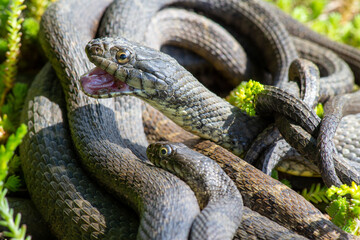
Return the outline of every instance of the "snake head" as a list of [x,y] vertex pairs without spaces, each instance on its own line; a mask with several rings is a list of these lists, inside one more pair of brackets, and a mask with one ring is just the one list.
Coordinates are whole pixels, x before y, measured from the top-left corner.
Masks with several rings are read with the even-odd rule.
[[175,155],[176,151],[171,145],[165,142],[158,142],[149,145],[146,151],[148,158],[155,166],[160,167],[167,169],[169,168],[169,166],[165,166],[171,161],[171,157]]
[[112,97],[125,94],[130,95],[137,95],[144,98],[153,98],[159,95],[168,95],[172,88],[169,79],[173,73],[171,70],[175,60],[165,54],[150,48],[145,47],[133,42],[131,42],[123,38],[102,38],[91,40],[87,45],[85,50],[90,61],[96,65],[97,67],[81,78],[81,84],[84,92],[91,97],[102,98]]
[[158,143],[153,143],[149,145],[146,151],[149,160],[156,166],[164,169],[180,177],[184,175],[183,169],[185,164],[188,162],[177,152],[186,147],[183,144],[179,143],[157,142]]

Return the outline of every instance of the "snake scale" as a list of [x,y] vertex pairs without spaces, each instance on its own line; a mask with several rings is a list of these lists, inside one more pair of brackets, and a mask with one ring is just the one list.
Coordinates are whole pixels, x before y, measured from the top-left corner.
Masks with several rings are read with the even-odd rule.
[[[108,100],[95,100],[88,98],[81,93],[78,79],[90,66],[84,54],[83,45],[93,37],[101,15],[110,1],[60,1],[51,6],[43,17],[41,31],[41,39],[43,47],[61,83],[65,96],[57,96],[59,87],[52,83],[57,80],[50,66],[46,66],[33,88],[33,93],[28,95],[27,108],[22,116],[29,126],[29,134],[21,147],[22,164],[29,167],[24,173],[32,198],[58,238],[66,239],[113,238],[186,239],[191,223],[199,211],[194,194],[186,184],[170,174],[151,165],[145,157],[146,139],[143,132],[141,114],[141,104],[136,98],[124,97]],[[167,5],[174,4],[184,4],[220,17],[228,9],[255,9],[258,14],[271,18],[270,14],[260,8],[257,1],[225,2],[218,6],[215,1],[208,1],[206,5],[196,1],[150,1],[146,3],[139,1],[116,1],[103,21],[104,26],[102,35],[121,35],[132,40],[142,41],[146,24],[157,11]],[[307,203],[303,203],[302,210],[309,209],[305,213],[313,212],[311,220],[301,216],[302,212],[298,209],[300,224],[289,223],[290,227],[309,236],[326,238],[338,236],[349,237],[333,225],[319,212]],[[286,52],[293,49],[281,25],[274,24],[263,29],[266,33],[256,41],[260,46],[262,41],[269,42],[272,47],[281,46],[282,51]],[[287,72],[287,68],[294,56],[286,53],[277,56],[289,56],[271,63],[276,64],[270,68],[277,82],[281,82]],[[268,193],[273,199],[281,200],[281,193],[286,193],[286,199],[294,199],[297,203],[305,201],[293,192],[277,185],[276,181],[270,180]],[[99,188],[98,184],[113,192],[115,196],[130,205],[140,215],[140,224],[134,213]],[[79,167],[79,157],[87,171],[101,183],[89,184],[88,177]],[[251,10],[246,17],[256,19],[259,25],[255,30],[259,32],[263,23]],[[251,179],[262,177],[262,173],[246,165],[252,175]],[[311,226],[312,221],[326,227],[323,232],[315,232],[316,225]],[[228,23],[232,22],[232,15],[236,15],[236,11],[221,19]],[[61,112],[59,105],[64,105],[62,97],[66,99],[67,113]],[[254,183],[248,192],[250,194],[260,184]],[[146,14],[133,18],[141,9]],[[78,14],[76,19],[71,18],[75,9]],[[121,17],[119,21],[113,22],[114,16]],[[243,166],[232,173],[244,171]],[[254,201],[265,197],[255,195]],[[268,32],[274,31],[280,34],[274,36]],[[268,206],[272,208],[273,202],[268,202]],[[72,140],[77,150],[77,155],[72,144]],[[134,33],[134,25],[139,26]],[[276,213],[273,217],[281,219]],[[43,95],[47,90],[51,94]],[[219,7],[224,11],[218,13]],[[284,44],[273,44],[284,41]],[[281,209],[286,207],[279,204]],[[67,130],[68,125],[72,131]],[[279,203],[285,202],[283,198]],[[259,206],[253,203],[255,208]],[[137,232],[138,223],[140,227]]]
[[[190,235],[190,239],[232,239],[241,221],[243,207],[242,198],[239,191],[233,181],[223,171],[217,163],[201,154],[189,149],[184,145],[180,143],[166,144],[168,143],[155,143],[149,145],[147,149],[147,155],[150,161],[154,163],[156,166],[161,167],[171,172],[187,183],[195,193],[202,211],[195,219],[192,225]],[[210,168],[216,174],[208,174]]]
[[[190,239],[229,239],[228,234],[236,232],[234,239],[247,239],[256,237],[260,239],[306,239],[269,220],[269,219],[257,213],[246,207],[242,211],[243,216],[240,225],[233,222],[239,220],[238,216],[241,205],[238,204],[240,200],[238,191],[229,177],[220,167],[217,163],[203,155],[191,150],[181,143],[151,143],[147,149],[148,159],[158,166],[168,170],[188,183],[197,194],[197,198],[201,206],[206,206],[193,223]],[[210,226],[213,224],[218,227],[209,227],[204,231],[200,231],[206,226]],[[209,168],[214,170],[209,170],[214,174],[207,174]],[[270,230],[272,234],[267,234]],[[209,220],[206,222],[202,221]]]

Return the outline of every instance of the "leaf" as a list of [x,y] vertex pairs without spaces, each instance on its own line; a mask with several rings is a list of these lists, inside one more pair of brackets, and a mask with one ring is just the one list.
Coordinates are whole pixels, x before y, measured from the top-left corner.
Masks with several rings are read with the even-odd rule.
[[310,7],[312,11],[312,19],[317,18],[323,11],[327,3],[327,1],[325,0],[315,0],[317,1],[313,1],[310,3]]
[[8,164],[9,172],[9,174],[13,174],[18,171],[21,163],[20,157],[18,155],[14,155],[11,159]]
[[21,112],[24,104],[27,92],[28,89],[27,84],[21,83],[16,83],[13,88],[11,92],[7,96],[6,100],[6,104],[1,107],[2,113],[7,115],[9,120],[12,124],[14,129],[18,126]]
[[325,209],[331,218],[331,221],[335,224],[340,227],[344,227],[346,225],[347,221],[346,222],[348,207],[349,209],[349,204],[346,199],[345,197],[338,197],[337,199],[332,201],[329,206]]
[[11,177],[10,175],[5,183],[5,187],[11,191],[14,192],[18,191],[18,190],[21,186],[21,181],[19,176],[11,175]]
[[309,11],[306,7],[302,6],[298,6],[293,10],[292,15],[293,17],[300,22],[304,22],[303,23],[308,21],[309,19]]
[[277,2],[277,6],[284,11],[288,13],[290,13],[292,8],[292,1],[290,0],[278,0]]
[[307,200],[316,204],[320,203],[321,202],[329,203],[329,199],[327,196],[327,189],[329,189],[325,186],[323,186],[322,188],[320,183],[316,184],[313,184],[311,185],[309,190],[306,188],[302,190],[301,195]]

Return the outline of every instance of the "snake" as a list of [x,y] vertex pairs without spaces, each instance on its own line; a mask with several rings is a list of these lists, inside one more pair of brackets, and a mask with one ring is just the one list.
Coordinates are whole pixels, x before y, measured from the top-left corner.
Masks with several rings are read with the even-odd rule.
[[[313,62],[318,66],[321,73],[320,81],[317,83],[321,86],[318,93],[310,94],[315,97],[319,97],[319,101],[323,102],[333,96],[345,93],[350,92],[353,84],[353,75],[346,63],[331,51],[311,42],[294,37],[292,40],[296,42],[297,50],[301,56]],[[245,158],[250,163],[254,162],[267,147],[268,149],[261,160],[265,163],[260,167],[269,175],[274,166],[278,164],[279,160],[286,154],[287,158],[296,154],[283,140],[278,140],[280,136],[278,131],[268,130],[267,131],[258,136],[249,150]],[[305,167],[302,174],[309,176],[313,174],[310,172],[318,172],[315,165],[313,169],[309,172]],[[285,163],[287,165],[285,169],[291,167],[284,160],[278,168],[284,168]],[[302,89],[311,90],[315,89],[315,86],[307,88],[300,88]],[[274,141],[278,141],[279,143],[273,144]],[[296,72],[296,69],[295,69],[289,72]],[[295,174],[300,174],[297,170]],[[312,164],[308,161],[307,165]],[[291,164],[295,164],[293,160]],[[344,85],[337,85],[339,84],[346,84]],[[300,69],[298,65],[297,69]],[[315,103],[318,101],[312,101]]]
[[[294,42],[297,50],[300,55],[313,61],[321,68],[322,76],[319,84],[322,86],[319,93],[320,101],[322,102],[326,101],[329,97],[346,92],[350,92],[353,85],[353,75],[346,63],[338,57],[332,52],[308,41],[293,37]],[[204,50],[201,48],[196,48],[196,43],[209,48],[206,44],[212,41],[207,38],[203,40],[196,38],[196,36],[202,31],[197,28],[193,31],[183,32],[182,29],[190,29],[183,26],[185,21],[193,23],[195,22],[193,14],[186,13],[185,11],[177,10],[163,10],[161,13],[160,19],[150,26],[150,29],[156,29],[155,33],[157,36],[161,36],[171,44],[178,44],[184,40],[186,35],[189,34],[195,36],[195,48],[193,43],[184,46],[204,57],[211,55],[209,54],[204,54]],[[242,59],[248,60],[242,56],[238,62],[236,58],[231,61],[223,61],[220,63],[216,62],[215,66],[222,64],[237,62],[236,65],[240,66],[244,65]],[[325,177],[329,175],[336,175],[334,170],[332,170],[332,174],[329,173],[329,169],[333,169],[333,166],[329,167],[325,166]],[[226,54],[222,54],[223,49],[227,49],[222,47],[218,50],[221,54],[221,56],[232,56],[232,52]],[[338,180],[328,180],[329,184],[340,183]],[[256,149],[254,151],[258,156],[260,152]],[[263,135],[261,139],[259,136],[260,141],[263,142]],[[164,36],[162,36],[161,32],[165,32]],[[273,138],[268,141],[272,142]],[[307,89],[315,89],[310,87]],[[279,151],[271,151],[275,153]],[[317,94],[312,95],[317,97]],[[295,71],[289,71],[290,73]]]
[[[346,83],[348,81],[349,85],[343,85],[340,89],[346,89],[345,92],[349,92],[353,79],[349,67],[331,51],[327,50],[306,41],[301,41],[295,37],[294,40],[298,42],[297,46],[303,46],[302,48],[298,47],[298,51],[302,51],[302,56],[311,56],[308,58],[312,59],[311,55],[317,55],[317,58],[314,62],[321,66],[320,60],[321,61],[329,64],[323,64],[323,68],[331,75],[326,75],[320,78],[320,81],[316,81],[316,78],[311,78],[311,71],[309,71],[310,67],[301,63],[296,64],[296,65],[289,73],[294,75],[299,69],[303,69],[296,75],[307,75],[310,81],[306,81],[306,83],[310,82],[310,86],[299,88],[310,92],[308,96],[312,96],[312,100],[306,100],[307,96],[305,95],[305,101],[309,106],[313,106],[317,101],[318,96],[322,100],[338,94],[333,91],[338,91],[338,85],[342,81]],[[265,148],[271,145],[266,151],[262,160],[265,164],[260,167],[268,174],[270,174],[273,167],[277,164],[280,159],[286,155],[289,157],[297,154],[282,140],[280,140],[280,132],[270,129],[259,135],[255,141],[254,141],[245,158],[250,163],[255,161],[260,155]],[[317,88],[316,84],[323,86],[332,86],[330,87],[325,87]],[[337,83],[336,79],[344,79]],[[308,171],[303,174],[312,175]],[[315,89],[320,89],[319,95]],[[317,54],[315,49],[321,50]],[[298,76],[294,77],[298,79],[302,77]],[[274,141],[278,141],[275,144]]]
[[[214,94],[210,92],[182,67],[172,59],[157,51],[140,45],[121,38],[104,38],[91,40],[85,49],[91,62],[98,66],[90,74],[94,76],[101,75],[97,72],[105,71],[109,73],[109,77],[103,78],[99,77],[94,80],[85,77],[81,79],[83,88],[87,95],[99,98],[106,98],[124,94],[134,95],[139,97],[161,111],[168,117],[183,128],[206,139],[210,139],[216,143],[236,153],[240,153],[247,148],[252,140],[247,137],[259,134],[259,130],[254,130],[253,123],[260,118],[248,118],[243,112],[224,101]],[[257,111],[262,112],[273,111],[284,114],[296,121],[311,134],[316,135],[320,124],[320,119],[308,105],[285,91],[269,86],[265,86],[265,90],[257,95]],[[319,165],[325,182],[329,185],[341,186],[341,181],[337,176],[334,165],[330,162],[323,161]],[[358,181],[357,173],[353,172],[354,181]],[[336,171],[349,171],[349,167],[345,169],[340,168]],[[166,70],[160,70],[158,66],[163,66]],[[323,168],[324,163],[330,165]],[[332,169],[332,171],[324,171],[324,169]],[[259,120],[258,126],[262,126]],[[175,67],[169,67],[169,64]]]
[[150,161],[154,163],[156,167],[161,167],[173,173],[186,182],[196,194],[202,213],[198,215],[194,221],[190,233],[190,239],[232,239],[241,221],[243,204],[240,193],[234,183],[215,161],[195,151],[191,150],[181,143],[173,143],[171,144],[158,142],[149,145],[147,149],[147,155]]
[[[215,69],[221,73],[229,82],[233,86],[237,86],[240,82],[251,78],[260,79],[265,76],[259,76],[261,72],[246,54],[245,50],[233,36],[221,26],[215,22],[201,15],[183,9],[173,8],[169,7],[158,12],[152,19],[145,37],[146,41],[149,45],[156,49],[160,49],[165,45],[178,46],[182,49],[186,49],[196,54],[195,56],[200,56],[199,60],[204,59],[213,65]],[[181,65],[190,65],[194,63],[187,64],[183,59],[185,53],[175,53],[181,55],[174,59],[182,61]],[[211,48],[213,54],[208,54]]]
[[[231,239],[235,233],[234,239],[245,239],[255,236],[266,239],[306,239],[288,230],[246,207],[242,212],[241,224],[239,226],[240,219],[238,217],[239,213],[238,209],[242,205],[241,196],[233,182],[217,163],[211,159],[190,149],[185,145],[180,143],[156,142],[149,145],[147,149],[147,154],[149,158],[156,166],[161,167],[173,173],[188,183],[192,189],[196,190],[198,200],[203,209],[201,213],[193,223],[190,239]],[[215,227],[216,231],[212,230],[204,233],[201,229],[213,229],[203,227],[212,224],[222,227]],[[268,231],[272,231],[271,235]]]
[[[193,89],[202,87],[205,96],[209,96],[213,97],[212,93],[205,89],[198,81],[194,81],[192,75],[188,73],[185,69],[175,62],[172,58],[165,54],[130,41],[123,38],[104,38],[91,40],[86,47],[86,51],[90,60],[98,66],[91,72],[97,72],[101,71],[100,66],[118,78],[126,80],[126,86],[124,82],[120,83],[121,88],[106,88],[108,86],[113,86],[108,82],[118,84],[115,79],[111,79],[110,76],[102,79],[96,78],[91,87],[85,85],[89,83],[87,76],[81,79],[84,85],[82,89],[89,89],[94,90],[86,94],[96,97],[112,97],[117,94],[133,94],[140,97],[148,102],[165,103],[165,105],[158,107],[165,109],[166,105],[173,106],[176,101],[183,103],[186,107],[197,104],[193,98],[191,103],[183,99],[186,93],[179,93],[174,98],[170,95],[169,99],[173,102],[166,102],[164,97],[161,91],[166,90],[166,81],[170,82],[168,86],[171,90],[170,93],[176,93],[179,88],[172,91],[174,86],[181,84],[191,86]],[[161,68],[160,73],[154,72],[154,66],[165,66],[171,62],[172,71],[165,67]],[[233,108],[232,106],[215,96],[214,97],[220,102],[217,104],[224,104],[224,108],[228,107]],[[140,87],[147,86],[155,87],[160,90],[160,94],[153,90]],[[181,76],[183,77],[175,82],[171,82],[173,76]],[[101,91],[97,92],[98,89],[102,89],[104,85],[106,90],[111,91]],[[169,117],[172,117],[173,111],[168,111]],[[286,93],[280,90],[276,93],[284,94]],[[158,93],[163,101],[158,101]],[[246,169],[248,177],[251,171]],[[250,176],[247,181],[255,178]],[[154,80],[156,75],[160,79]],[[315,131],[311,127],[308,131]],[[248,204],[251,204],[251,200],[247,200]],[[272,208],[276,204],[272,201]],[[218,106],[214,106],[218,109],[223,109]],[[236,160],[230,164],[235,165]],[[260,185],[253,183],[252,186]],[[293,225],[294,230],[298,227]],[[218,155],[221,157],[224,153]],[[333,234],[327,231],[327,234]],[[318,213],[314,213],[315,217]],[[222,113],[221,117],[225,116]],[[181,74],[177,73],[181,71]],[[244,198],[244,192],[242,194]],[[266,216],[266,212],[263,212]],[[309,229],[310,232],[314,233]]]
[[[297,50],[300,55],[313,61],[320,67],[323,76],[318,84],[321,85],[319,96],[321,102],[326,101],[329,97],[346,92],[351,91],[353,84],[353,75],[346,63],[332,52],[308,41],[293,37],[292,39],[294,42]],[[157,35],[163,37],[162,41],[171,44],[179,44],[183,41],[192,41],[185,39],[187,34],[195,37],[194,42],[185,44],[184,47],[188,48],[206,58],[211,54],[204,54],[204,49],[196,47],[197,42],[202,46],[210,48],[206,44],[212,41],[212,36],[203,40],[196,38],[202,32],[199,27],[187,32],[182,29],[190,29],[183,26],[185,21],[191,22],[195,26],[194,14],[190,14],[182,10],[170,9],[172,10],[164,10],[160,12],[159,20],[153,21],[149,28]],[[230,62],[230,64],[236,63],[239,67],[239,69],[243,69],[243,64],[248,60],[239,54],[241,57],[232,59],[232,61],[215,62],[215,67]],[[250,156],[255,160],[261,152],[258,147],[248,151],[247,157]],[[232,56],[233,52],[223,53],[224,49],[229,49],[222,47],[218,49],[220,57]],[[288,147],[282,146],[286,143],[279,144],[281,150],[284,150],[284,154],[290,150]],[[260,142],[264,142],[264,136],[259,134],[258,138]],[[278,160],[280,151],[267,150],[277,155]],[[270,138],[268,142],[272,144],[274,139]],[[232,49],[238,50],[238,47],[233,47]],[[316,88],[310,87],[306,89],[314,89]],[[273,166],[278,164],[274,161]],[[217,30],[211,28],[212,32]],[[317,97],[318,93],[312,95]],[[316,104],[317,100],[312,102]],[[293,69],[290,73],[295,72]],[[209,26],[208,22],[205,26]],[[249,155],[249,151],[253,153]],[[221,34],[226,36],[226,33]],[[276,135],[279,135],[278,130]],[[160,33],[165,32],[164,35]],[[225,67],[219,68],[224,69]],[[230,45],[234,46],[235,44]]]
[[[133,185],[112,183],[117,189],[122,187],[127,189],[119,193],[126,199],[132,198],[132,205],[142,216],[138,232],[139,238],[160,239],[166,238],[171,239],[185,239],[193,219],[199,210],[194,194],[187,185],[167,172],[152,166],[141,160],[141,155],[137,156],[128,148],[124,148],[136,137],[137,143],[141,145],[141,140],[134,130],[139,128],[128,128],[131,132],[121,138],[116,134],[113,139],[109,139],[110,135],[104,133],[95,126],[110,128],[118,129],[114,124],[110,125],[106,122],[113,122],[115,112],[122,117],[122,121],[130,121],[134,123],[137,116],[136,107],[141,111],[140,105],[136,103],[136,99],[126,98],[120,98],[118,104],[119,108],[109,112],[109,107],[116,107],[113,100],[98,102],[81,95],[80,88],[76,87],[79,76],[84,73],[89,65],[80,42],[85,43],[94,36],[96,28],[90,27],[89,23],[98,23],[101,15],[109,2],[100,2],[60,1],[49,7],[42,19],[41,30],[41,39],[44,49],[60,79],[67,104],[67,118],[73,134],[72,139],[79,144],[88,142],[90,150],[85,153],[92,154],[101,154],[101,151],[94,151],[94,144],[97,144],[96,150],[103,150],[103,159],[97,160],[97,164],[105,164],[105,159],[111,165],[124,158],[124,163],[105,170],[121,171],[116,173],[116,180],[121,176],[123,181],[131,181]],[[115,238],[123,237],[127,239],[131,235],[128,231],[135,228],[128,228],[118,220],[114,227],[121,225],[117,231],[110,231],[111,221],[103,221],[100,229],[98,223],[94,226],[103,237],[109,230]],[[102,144],[99,138],[103,134],[105,143],[118,143],[116,152],[122,155],[109,158],[109,146]],[[57,150],[55,143],[49,150],[48,155],[40,154],[46,159],[51,158],[61,159],[62,147]],[[41,148],[41,144],[24,145],[23,152],[33,154],[34,159],[38,154],[39,150],[34,148]],[[93,230],[86,226],[84,230],[77,228],[78,234],[85,234],[80,238],[90,238]],[[73,9],[79,9],[80,18],[76,20],[76,24],[69,23]],[[63,232],[61,228],[52,230],[65,238],[64,234],[71,234],[75,235],[76,231]],[[103,173],[102,178],[110,177],[113,173],[98,171],[98,167],[92,166],[97,173]],[[44,209],[47,213],[46,221],[51,221],[52,213]],[[89,196],[85,193],[87,189],[87,181],[83,181],[84,196]],[[86,201],[73,199],[81,205],[86,204]],[[140,169],[147,169],[151,174],[142,173]],[[86,224],[93,225],[84,215]],[[63,226],[58,222],[54,221],[53,226]],[[74,25],[84,32],[74,31]],[[30,192],[33,198],[39,195],[41,201],[40,193],[34,194]],[[97,138],[96,142],[91,141],[91,135]],[[34,182],[25,175],[27,182]],[[89,119],[87,128],[84,119]],[[84,210],[82,210],[93,214],[93,210]],[[155,231],[151,229],[163,229],[163,231]],[[125,171],[132,176],[126,177]],[[146,181],[159,184],[147,184]],[[132,108],[135,115],[130,114]],[[45,135],[43,141],[48,142]],[[48,206],[39,203],[44,208]],[[23,157],[24,161],[30,157]],[[85,112],[91,115],[86,117]],[[52,156],[57,153],[61,156]],[[85,12],[84,5],[88,7]],[[76,215],[80,214],[74,209]],[[64,63],[69,63],[65,68]],[[156,208],[160,211],[157,215]],[[60,117],[54,117],[56,121]],[[61,196],[54,199],[62,199]],[[139,153],[141,148],[137,147]],[[61,187],[63,182],[59,181]],[[36,117],[39,114],[32,114]],[[126,170],[119,169],[119,166]],[[131,188],[136,191],[129,191]],[[88,131],[91,127],[93,131]],[[108,209],[113,209],[110,205]],[[178,197],[175,196],[178,191]],[[49,56],[53,54],[57,56]]]
[[321,123],[319,134],[317,140],[319,148],[319,158],[333,158],[334,155],[338,155],[333,141],[335,133],[340,122],[343,117],[350,114],[359,113],[360,109],[360,91],[356,91],[352,93],[343,94],[335,96],[326,103],[324,111],[324,117]]
[[[110,213],[100,207],[114,201],[110,196],[108,200],[97,202],[96,198],[89,197],[89,192],[94,193],[100,200],[107,199],[97,191],[91,190],[83,172],[79,171],[73,175],[73,168],[78,165],[72,160],[78,158],[69,142],[61,139],[70,139],[70,133],[62,127],[64,118],[68,120],[71,130],[71,134],[79,155],[94,154],[94,149],[98,150],[105,145],[106,154],[109,148],[107,139],[115,134],[98,130],[108,125],[111,133],[117,128],[112,121],[114,114],[107,115],[107,109],[113,107],[112,112],[118,113],[116,117],[126,123],[135,123],[139,118],[138,114],[132,115],[131,109],[137,106],[136,99],[128,97],[116,99],[114,102],[105,100],[92,100],[82,95],[80,88],[75,80],[86,70],[73,66],[83,61],[88,68],[88,64],[79,43],[84,43],[94,36],[99,17],[109,2],[94,3],[90,2],[59,1],[51,6],[42,20],[41,37],[43,46],[64,89],[68,115],[55,113],[44,119],[37,117],[42,116],[49,116],[47,109],[56,110],[57,106],[49,108],[42,106],[52,106],[52,99],[45,105],[46,99],[39,94],[36,101],[29,100],[27,105],[29,109],[23,112],[31,133],[31,140],[24,141],[21,152],[23,162],[28,161],[28,165],[36,165],[30,161],[38,159],[51,162],[42,162],[25,174],[26,183],[35,183],[34,176],[38,176],[40,170],[44,170],[44,178],[38,182],[38,186],[42,186],[48,179],[52,179],[49,185],[56,190],[48,191],[47,198],[43,198],[44,192],[43,188],[38,188],[30,194],[46,217],[46,222],[51,222],[53,226],[62,226],[63,222],[70,225],[73,221],[77,223],[72,231],[64,232],[63,228],[53,227],[52,231],[62,238],[70,238],[70,236],[79,236],[79,238],[97,238],[114,236],[127,239],[136,237],[136,233],[137,222],[132,213],[125,210],[116,210],[121,204],[117,203],[110,208]],[[140,124],[121,125],[125,130],[126,140],[118,144],[129,148],[118,151],[132,157],[136,156],[139,162],[146,162],[139,165],[141,169],[151,169],[159,173],[159,170],[147,165],[144,155],[145,136],[139,141],[138,137],[143,135],[135,134],[142,131]],[[133,193],[118,197],[130,204],[141,216],[138,236],[142,238],[162,238],[161,234],[174,234],[169,227],[159,233],[152,230],[147,231],[149,225],[160,223],[151,217],[147,219],[146,211],[139,204]],[[191,214],[184,214],[184,208],[175,209],[182,214],[175,214],[169,211],[169,216],[185,216],[189,221],[177,220],[182,223],[188,222],[197,214],[196,205],[188,210]],[[177,183],[182,192],[189,192],[191,198],[195,199],[188,187],[169,174],[161,170],[159,174]],[[71,183],[68,190],[64,182],[65,176],[54,174],[52,164],[54,159],[58,159],[59,169],[63,175],[64,171],[69,175],[67,182]],[[124,226],[121,220],[107,221],[112,214],[118,218],[119,211],[128,219],[133,219]],[[77,121],[87,120],[82,113],[93,112],[89,116],[90,126],[86,127],[82,121],[80,126]],[[82,18],[76,19],[76,24],[69,22],[74,8]],[[105,215],[99,224],[90,222],[99,216],[99,212]],[[175,234],[185,235],[190,227],[189,223],[187,227],[182,228],[180,233],[175,230]],[[83,138],[85,143],[90,141],[92,148],[80,148]],[[125,12],[133,6],[127,2],[120,5]],[[98,137],[106,135],[99,146],[100,139],[87,138],[88,134]],[[55,134],[50,131],[53,124],[60,129]],[[121,20],[125,21],[127,15],[123,13]],[[64,160],[71,160],[65,168]],[[111,140],[117,143],[122,140],[112,138]],[[128,181],[136,183],[135,179],[131,177]],[[87,170],[96,169],[98,166],[92,166]],[[64,149],[69,149],[69,153],[64,154]],[[113,230],[113,226],[119,226],[118,230]],[[77,26],[76,31],[72,27],[66,29],[70,26]],[[60,201],[64,197],[68,199],[64,202]],[[44,204],[44,199],[54,199],[48,201]],[[153,208],[148,208],[149,212],[154,212]],[[92,213],[88,218],[84,213]],[[83,209],[85,205],[89,206],[88,210]],[[75,52],[77,57],[69,56]],[[158,196],[152,192],[149,196]],[[138,191],[138,184],[133,190]],[[39,140],[35,140],[40,132]],[[97,124],[96,119],[102,118]],[[89,28],[89,23],[95,24]],[[160,181],[161,186],[166,181]],[[131,203],[130,198],[136,199]],[[74,210],[73,205],[79,206]],[[120,30],[126,32],[122,26]],[[59,85],[53,89],[60,89]],[[102,177],[109,177],[104,173]],[[74,188],[79,190],[73,193]],[[48,136],[61,136],[52,138]],[[72,171],[66,170],[68,166]],[[81,182],[83,187],[78,187]],[[91,16],[87,13],[91,10]],[[89,139],[95,139],[92,143]],[[132,142],[138,143],[133,146]],[[129,13],[129,17],[134,15]],[[50,120],[55,119],[55,123]],[[77,125],[81,129],[76,129]],[[89,173],[93,175],[97,173]],[[170,198],[174,195],[170,194]]]
[[289,33],[302,39],[306,39],[311,42],[317,43],[317,44],[333,51],[340,57],[345,60],[350,67],[355,76],[356,82],[359,83],[360,69],[360,51],[357,49],[348,45],[332,41],[323,35],[317,33],[313,31],[306,26],[300,23],[294,19],[289,15],[282,11],[277,7],[270,4],[264,1],[259,2],[270,11],[273,12],[284,25]]

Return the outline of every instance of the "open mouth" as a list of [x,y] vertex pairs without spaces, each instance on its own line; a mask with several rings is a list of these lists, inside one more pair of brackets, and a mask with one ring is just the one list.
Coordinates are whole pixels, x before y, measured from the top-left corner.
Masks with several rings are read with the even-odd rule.
[[80,81],[82,88],[85,94],[94,97],[98,98],[105,97],[111,97],[123,94],[128,94],[134,92],[134,88],[119,80],[99,67],[95,67],[95,68],[91,70],[87,73],[80,77]]

